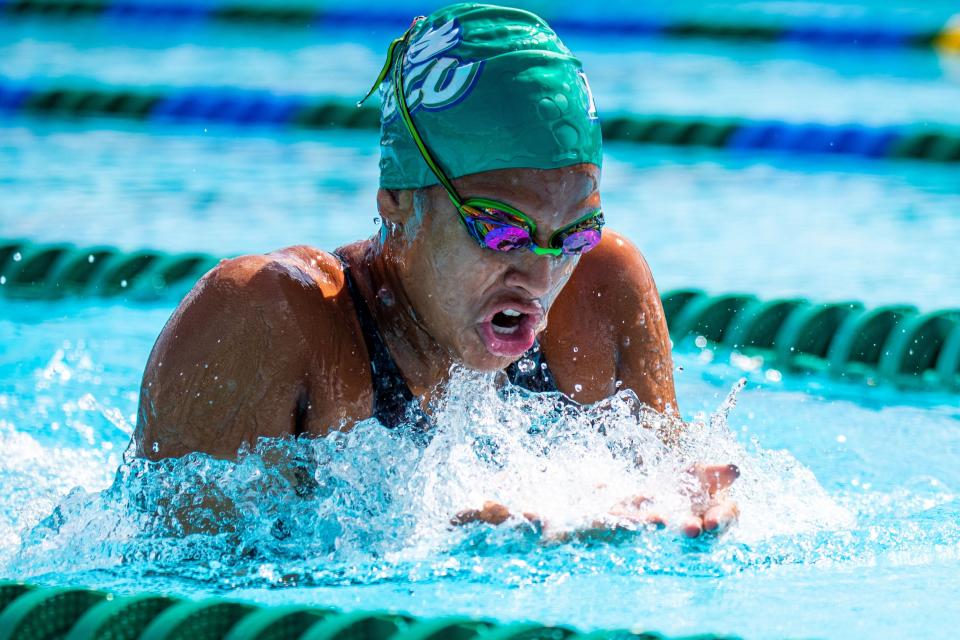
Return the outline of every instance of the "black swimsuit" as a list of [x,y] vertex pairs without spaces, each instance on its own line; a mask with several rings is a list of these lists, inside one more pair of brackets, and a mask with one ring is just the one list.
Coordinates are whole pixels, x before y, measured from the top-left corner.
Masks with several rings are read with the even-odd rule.
[[[374,394],[374,417],[386,427],[393,428],[405,424],[410,425],[415,431],[426,432],[430,427],[430,419],[424,412],[406,383],[395,361],[389,352],[370,310],[359,291],[348,267],[341,258],[347,287],[355,307],[370,359],[371,372]],[[536,341],[531,349],[524,354],[518,362],[524,362],[523,372],[516,362],[510,365],[505,371],[511,383],[534,392],[556,392],[557,388],[543,358],[539,345]]]

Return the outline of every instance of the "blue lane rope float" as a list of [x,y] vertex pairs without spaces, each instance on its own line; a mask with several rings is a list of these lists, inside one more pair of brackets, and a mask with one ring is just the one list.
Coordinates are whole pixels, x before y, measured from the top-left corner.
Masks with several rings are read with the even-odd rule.
[[[670,640],[665,636],[652,632],[617,630],[580,633],[568,627],[523,622],[502,624],[487,620],[464,617],[421,619],[390,612],[364,611],[344,612],[316,607],[261,606],[219,598],[183,600],[157,595],[116,596],[98,591],[73,588],[32,587],[12,582],[0,582],[0,594],[10,594],[7,599],[0,599],[0,640],[170,640],[582,640]],[[719,635],[699,634],[696,640],[723,640]]]
[[[819,47],[894,48],[937,48],[948,53],[960,53],[960,25],[952,19],[939,28],[925,30],[894,25],[828,19],[799,21],[788,18],[767,17],[761,22],[737,24],[707,19],[671,19],[649,16],[623,16],[615,20],[600,18],[575,18],[548,14],[544,16],[560,32],[600,36],[690,38],[707,38],[731,41],[797,43]],[[100,19],[167,26],[174,24],[204,22],[252,25],[266,28],[361,27],[365,28],[378,27],[400,30],[409,24],[411,11],[403,8],[368,10],[344,9],[337,5],[313,6],[272,4],[188,2],[181,0],[151,1],[133,0],[4,0],[0,2],[0,16],[8,18],[40,18],[50,20]]]
[[[709,295],[699,289],[677,289],[661,295],[672,339],[679,345],[698,338],[708,341],[712,350],[719,347],[762,359],[764,365],[791,372],[812,372],[870,384],[885,382],[908,388],[960,391],[960,309],[923,313],[911,305],[890,305],[869,309],[857,301],[817,303],[801,298],[762,300],[750,294]],[[39,244],[21,240],[0,240],[0,295],[10,300],[53,300],[71,297],[119,298],[130,301],[176,300],[187,292],[200,277],[220,261],[216,256],[199,253],[168,254],[150,250],[124,252],[107,246],[81,247],[61,243]],[[6,597],[0,589],[0,604]]]
[[[160,124],[209,124],[306,129],[346,128],[371,130],[379,128],[379,110],[374,107],[359,107],[346,101],[221,88],[190,88],[165,91],[117,88],[48,87],[42,89],[0,79],[0,117],[22,114],[38,117],[73,119],[82,118],[121,118]],[[960,162],[960,129],[928,125],[871,127],[856,124],[846,125],[798,124],[776,121],[755,121],[731,118],[713,118],[655,115],[613,115],[601,121],[605,140],[657,145],[704,147],[734,151],[755,151],[792,154],[827,154],[871,158],[908,159],[950,163]]]

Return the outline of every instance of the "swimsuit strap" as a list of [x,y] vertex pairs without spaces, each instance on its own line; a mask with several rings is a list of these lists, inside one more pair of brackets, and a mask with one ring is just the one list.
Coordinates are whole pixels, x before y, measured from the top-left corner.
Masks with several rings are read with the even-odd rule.
[[[334,254],[340,259],[348,291],[355,308],[370,360],[371,374],[374,397],[373,417],[388,428],[394,428],[402,424],[411,424],[413,433],[426,434],[430,428],[430,420],[409,388],[387,346],[372,314],[359,290],[348,266],[341,256]],[[533,346],[516,362],[507,367],[506,373],[511,383],[534,392],[554,392],[558,391],[544,359],[539,343],[535,341]]]
[[405,422],[410,422],[419,425],[428,419],[420,408],[389,351],[370,310],[360,292],[348,266],[341,258],[346,284],[355,308],[370,360],[371,376],[374,395],[374,417],[386,427],[393,428]]

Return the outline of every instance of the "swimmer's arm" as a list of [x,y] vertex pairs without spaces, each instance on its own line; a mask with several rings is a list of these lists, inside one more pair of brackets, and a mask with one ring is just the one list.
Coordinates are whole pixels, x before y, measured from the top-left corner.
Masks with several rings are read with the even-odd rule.
[[153,459],[181,456],[191,452],[201,452],[222,458],[233,458],[243,442],[253,445],[259,437],[277,437],[295,433],[304,391],[299,373],[305,365],[289,293],[303,284],[277,260],[266,256],[248,256],[223,262],[203,278],[181,303],[162,331],[148,360],[141,388],[137,425],[134,436],[137,454]]

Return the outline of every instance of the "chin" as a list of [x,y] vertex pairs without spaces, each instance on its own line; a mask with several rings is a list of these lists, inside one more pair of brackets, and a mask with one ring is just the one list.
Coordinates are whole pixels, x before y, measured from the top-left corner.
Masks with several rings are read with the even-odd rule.
[[514,358],[497,356],[490,353],[482,346],[478,349],[472,349],[468,352],[462,355],[460,360],[462,365],[473,370],[486,373],[493,373],[504,369],[520,357]]

